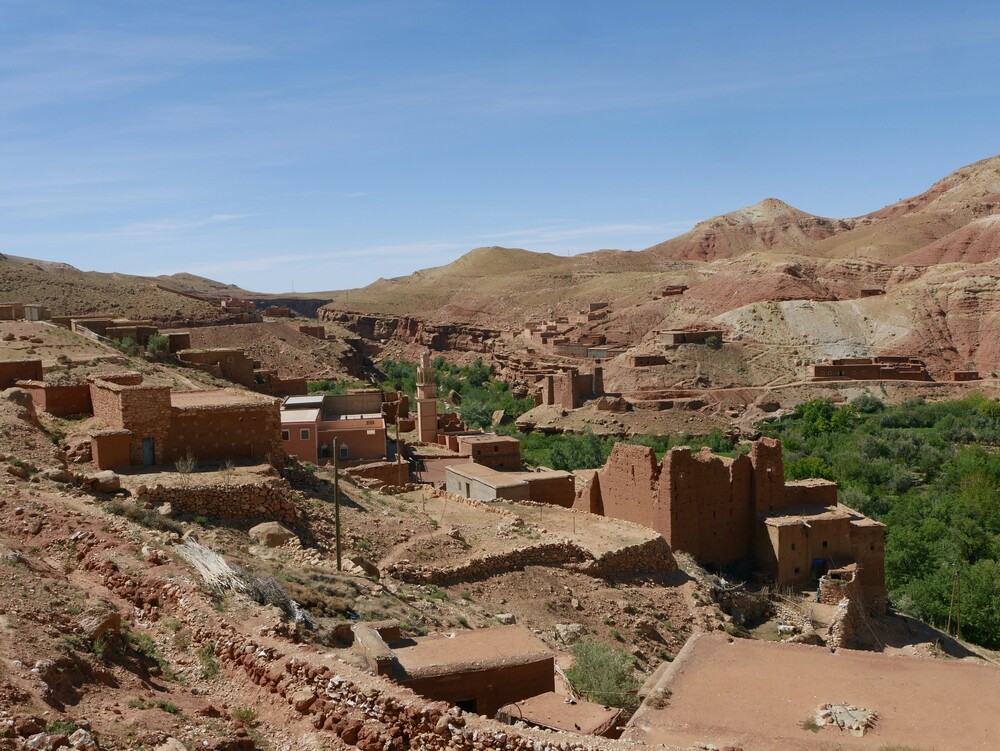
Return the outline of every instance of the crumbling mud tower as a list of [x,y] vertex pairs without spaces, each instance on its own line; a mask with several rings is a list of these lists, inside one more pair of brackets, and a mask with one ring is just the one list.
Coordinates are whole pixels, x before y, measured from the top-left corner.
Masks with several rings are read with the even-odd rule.
[[433,370],[430,364],[430,355],[428,351],[421,355],[420,363],[417,373],[417,427],[420,441],[434,444],[437,440],[438,425],[436,387]]

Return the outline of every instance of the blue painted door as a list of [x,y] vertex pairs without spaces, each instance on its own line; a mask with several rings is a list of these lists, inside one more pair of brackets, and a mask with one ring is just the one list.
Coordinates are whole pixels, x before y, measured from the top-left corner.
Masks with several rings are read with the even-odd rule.
[[142,461],[143,465],[148,466],[155,464],[154,438],[150,437],[144,437],[142,440]]

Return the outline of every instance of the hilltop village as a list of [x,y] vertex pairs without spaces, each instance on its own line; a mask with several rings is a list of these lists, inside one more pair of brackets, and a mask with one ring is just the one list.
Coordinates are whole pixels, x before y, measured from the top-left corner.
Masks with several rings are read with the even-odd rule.
[[[892,611],[885,580],[885,526],[843,503],[832,480],[786,478],[780,442],[738,424],[784,409],[767,388],[699,388],[697,374],[684,388],[620,388],[623,368],[636,374],[737,346],[725,329],[705,326],[613,335],[589,330],[612,316],[612,305],[594,301],[575,314],[501,331],[375,317],[324,308],[311,320],[290,308],[233,298],[205,299],[226,322],[160,322],[93,314],[51,316],[42,304],[0,304],[0,412],[3,441],[0,545],[7,565],[0,594],[8,629],[0,675],[0,748],[236,749],[317,747],[464,749],[815,748],[817,740],[848,748],[976,746],[997,733],[996,665],[958,640]],[[660,415],[695,430],[725,423],[741,442],[731,456],[675,445],[659,455],[650,447],[620,441],[599,469],[562,470],[525,464],[519,438],[499,430],[512,416],[493,414],[493,429],[473,428],[462,419],[456,394],[439,394],[434,356],[487,357],[492,373],[534,406],[515,420],[522,430],[570,430],[576,417],[619,436]],[[980,374],[966,368],[936,382],[917,358],[886,355],[812,363],[796,388],[825,390],[859,383],[961,389],[980,382]],[[329,346],[330,333],[355,335],[345,377],[357,381],[373,355],[411,356],[418,361],[413,393],[365,384],[323,389],[306,352]],[[238,346],[191,346],[195,341],[242,341],[244,329],[277,337],[302,363]],[[615,684],[596,689],[588,669],[612,676]],[[657,299],[683,297],[688,287],[670,284]]]

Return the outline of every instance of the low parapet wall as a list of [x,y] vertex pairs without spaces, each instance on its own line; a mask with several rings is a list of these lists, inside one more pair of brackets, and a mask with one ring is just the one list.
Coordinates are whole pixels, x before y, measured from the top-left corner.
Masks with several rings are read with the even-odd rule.
[[300,518],[290,485],[284,480],[272,479],[262,483],[204,484],[140,487],[137,492],[138,500],[149,503],[169,503],[175,513],[239,520],[252,520],[263,519],[294,523]]
[[663,537],[658,536],[650,540],[606,553],[597,557],[574,542],[567,540],[540,543],[531,546],[477,558],[455,566],[433,567],[394,564],[387,567],[385,573],[405,582],[444,584],[480,580],[529,566],[544,566],[567,567],[589,575],[608,578],[617,577],[666,575],[677,571],[677,564]]

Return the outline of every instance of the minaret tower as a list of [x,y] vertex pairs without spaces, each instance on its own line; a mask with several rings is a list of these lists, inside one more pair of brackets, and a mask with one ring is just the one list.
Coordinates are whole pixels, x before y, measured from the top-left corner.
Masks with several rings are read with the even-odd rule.
[[436,386],[433,368],[430,364],[430,352],[424,352],[421,356],[417,374],[417,427],[420,442],[437,443],[438,427]]

